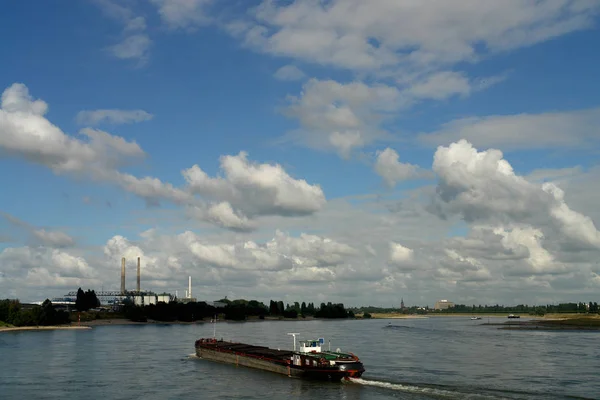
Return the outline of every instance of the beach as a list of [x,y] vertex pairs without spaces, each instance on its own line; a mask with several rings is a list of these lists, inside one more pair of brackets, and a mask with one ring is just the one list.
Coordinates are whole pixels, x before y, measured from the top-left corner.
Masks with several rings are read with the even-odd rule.
[[9,332],[28,331],[51,330],[74,330],[91,329],[91,327],[82,325],[81,326],[73,325],[59,325],[57,326],[24,326],[20,327],[6,326],[0,327],[0,332]]

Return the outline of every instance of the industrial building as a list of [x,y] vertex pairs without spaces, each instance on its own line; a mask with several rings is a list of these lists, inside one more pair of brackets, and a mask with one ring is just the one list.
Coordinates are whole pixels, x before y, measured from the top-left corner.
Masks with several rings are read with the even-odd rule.
[[438,302],[437,300],[434,306],[434,310],[442,310],[454,307],[454,303],[447,300],[439,300]]
[[[127,290],[126,285],[126,258],[122,256],[121,263],[120,291],[105,291],[95,292],[97,297],[100,301],[101,305],[117,307],[129,302],[138,306],[145,306],[159,303],[160,302],[169,303],[175,301],[182,303],[196,302],[197,300],[192,294],[192,277],[188,276],[188,287],[185,293],[185,297],[179,298],[176,291],[175,296],[165,292],[157,294],[151,291],[141,291],[141,258],[137,256],[137,262],[136,291]],[[60,299],[65,305],[74,306],[77,295],[77,292],[74,291],[69,293]],[[220,308],[226,305],[218,302],[206,302]]]

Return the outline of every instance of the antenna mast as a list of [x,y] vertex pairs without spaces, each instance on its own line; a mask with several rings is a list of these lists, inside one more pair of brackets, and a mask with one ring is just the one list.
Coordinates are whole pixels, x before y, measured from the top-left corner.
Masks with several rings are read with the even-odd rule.
[[216,328],[217,316],[215,313],[214,322],[213,339],[216,339]]
[[293,337],[294,343],[293,350],[296,351],[296,335],[300,334],[298,333],[287,333],[288,335],[292,335]]

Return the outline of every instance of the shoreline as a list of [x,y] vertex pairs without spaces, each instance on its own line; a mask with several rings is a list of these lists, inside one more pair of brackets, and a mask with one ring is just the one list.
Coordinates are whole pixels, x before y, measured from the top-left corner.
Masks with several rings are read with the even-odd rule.
[[53,326],[27,326],[15,327],[13,326],[9,327],[5,326],[0,328],[0,332],[10,332],[29,331],[33,331],[64,330],[84,330],[93,329],[89,326],[65,325],[57,325]]

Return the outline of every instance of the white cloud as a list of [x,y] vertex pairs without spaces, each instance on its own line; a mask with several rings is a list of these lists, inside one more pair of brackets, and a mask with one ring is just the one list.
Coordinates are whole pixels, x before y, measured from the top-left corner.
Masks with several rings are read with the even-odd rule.
[[551,224],[547,229],[557,230],[569,246],[581,246],[585,248],[600,249],[600,235],[591,219],[582,214],[571,209],[564,201],[564,192],[552,183],[548,182],[541,185],[532,183],[515,174],[511,165],[504,159],[501,151],[493,149],[479,152],[467,141],[462,140],[447,147],[439,146],[434,156],[433,170],[440,177],[435,205],[440,215],[459,214],[468,222],[484,221],[501,223],[527,222],[537,225]]
[[443,124],[440,129],[434,132],[419,135],[419,140],[423,143],[430,145],[446,145],[460,139],[465,139],[479,147],[499,147],[507,150],[514,149],[551,148],[584,148],[598,143],[600,139],[600,107],[586,110],[533,114],[499,115],[463,118]]
[[428,76],[422,81],[417,82],[407,90],[409,93],[416,98],[442,100],[454,95],[460,95],[464,96],[470,94],[472,88],[468,78],[461,73],[449,71],[443,71]]
[[73,246],[75,243],[74,239],[67,234],[63,232],[57,231],[47,231],[43,229],[33,231],[34,236],[40,241],[44,244],[53,247],[64,247]]
[[[10,226],[9,231],[14,234],[16,233],[23,232],[30,236],[31,241],[36,244],[53,248],[71,247],[76,244],[74,239],[64,232],[56,230],[48,230],[33,226],[27,222],[20,219],[10,214],[4,212],[0,212],[0,222],[3,220],[7,222]],[[11,240],[9,236],[6,236],[7,241]]]
[[[503,81],[507,75],[505,70],[486,77],[469,77],[465,72],[452,70],[458,65],[477,62],[492,55],[542,42],[575,31],[591,28],[600,6],[592,2],[580,3],[568,1],[513,1],[508,4],[463,0],[447,3],[375,1],[368,4],[360,0],[337,0],[325,2],[310,0],[287,2],[264,0],[259,6],[250,10],[250,17],[227,22],[226,30],[251,48],[268,54],[351,71],[359,82],[342,83],[329,80],[310,80],[299,96],[289,96],[290,104],[286,114],[299,120],[301,127],[287,135],[293,142],[319,149],[334,150],[347,159],[353,151],[386,137],[388,133],[381,122],[398,117],[398,113],[424,101],[442,101],[456,96],[465,97]],[[358,91],[370,94],[368,100],[358,104],[351,99]],[[532,142],[527,136],[513,133],[514,140]],[[437,144],[449,144],[439,141],[433,134],[429,139]],[[478,145],[485,139],[470,139]],[[453,135],[450,142],[459,139]]]
[[390,242],[389,257],[389,264],[397,268],[402,272],[408,272],[413,271],[419,268],[426,268],[422,261],[420,266],[416,259],[414,250],[404,246],[402,244],[394,242]]
[[87,284],[99,284],[98,273],[87,262],[84,258],[75,256],[65,251],[43,247],[36,248],[28,247],[20,247],[18,248],[7,248],[0,252],[0,262],[3,266],[4,280],[0,285],[10,286],[35,290],[39,297],[48,296],[43,292],[38,292],[38,288],[58,288],[69,289]]
[[152,42],[148,36],[144,34],[135,34],[127,37],[121,42],[110,47],[111,53],[116,57],[122,59],[136,59],[142,64],[146,62],[148,57],[148,53],[151,46]]
[[221,168],[224,173],[224,177],[210,178],[197,164],[182,172],[188,184],[189,190],[207,199],[218,201],[225,201],[248,216],[267,215],[308,215],[320,210],[326,201],[322,189],[317,185],[312,185],[303,180],[293,178],[279,165],[251,163],[247,158],[247,153],[241,152],[236,156],[221,156]]
[[293,65],[285,65],[277,70],[274,75],[275,78],[282,81],[291,81],[300,80],[305,77],[304,72],[297,67]]
[[381,122],[400,106],[401,98],[398,89],[384,85],[376,85],[370,86],[360,82],[354,82],[347,84],[341,84],[332,80],[322,81],[315,79],[310,79],[304,86],[300,97],[289,96],[289,105],[285,112],[288,116],[298,119],[304,129],[288,134],[291,140],[319,149],[329,149],[337,151],[342,157],[348,157],[355,148],[359,148],[376,140],[386,137],[386,133],[379,127]]
[[150,0],[157,8],[162,20],[171,28],[192,29],[196,27],[210,23],[211,19],[205,10],[214,2],[211,0]]
[[593,2],[547,1],[534,2],[522,1],[503,3],[466,0],[439,3],[380,1],[366,3],[360,0],[335,0],[327,3],[305,0],[288,3],[265,0],[254,12],[255,20],[245,29],[245,42],[260,51],[353,70],[370,70],[398,66],[414,70],[432,68],[464,61],[475,61],[484,55],[531,45],[568,33],[593,26],[593,16],[600,6]]
[[131,157],[141,157],[145,154],[135,142],[128,142],[121,138],[99,131],[84,129],[80,133],[89,138],[89,143],[67,135],[44,117],[48,107],[46,103],[41,100],[33,100],[30,95],[26,86],[19,83],[15,83],[3,92],[0,113],[0,147],[6,152],[46,166],[58,173],[80,173],[84,171],[93,171],[128,162]]
[[141,16],[136,16],[132,9],[115,1],[109,0],[92,0],[106,16],[123,25],[122,40],[118,43],[109,47],[108,50],[116,58],[123,59],[136,60],[139,66],[143,65],[147,62],[152,41],[145,32],[147,27],[145,18]]
[[288,96],[289,105],[284,111],[285,115],[298,120],[302,128],[287,133],[287,139],[319,150],[335,150],[341,157],[348,158],[354,150],[359,149],[374,142],[394,138],[384,127],[387,122],[393,121],[416,103],[426,100],[443,100],[456,95],[465,96],[479,89],[478,83],[469,81],[466,77],[458,73],[445,71],[411,80],[397,86],[378,83],[370,84],[358,81],[344,83],[328,80],[311,79],[305,83],[299,96]]
[[428,174],[420,170],[418,166],[408,163],[400,163],[398,153],[394,150],[388,147],[382,151],[378,151],[376,155],[375,170],[384,180],[389,187],[393,187],[400,181],[422,177],[426,177]]
[[151,176],[140,178],[117,169],[146,155],[136,143],[99,130],[84,128],[79,132],[90,140],[85,142],[66,135],[42,116],[47,110],[47,104],[40,100],[33,101],[24,85],[15,83],[3,93],[0,114],[0,147],[7,152],[46,166],[56,172],[83,175],[98,180],[114,183],[145,200],[148,205],[157,205],[161,199],[188,207],[195,218],[234,230],[246,230],[255,228],[255,223],[250,218],[268,215],[298,216],[312,214],[320,210],[326,202],[325,196],[320,186],[292,177],[278,164],[260,164],[249,161],[245,152],[221,157],[221,167],[226,177],[209,177],[197,164],[182,172],[188,185],[181,189]]
[[[118,235],[105,242],[103,258],[95,258],[96,250],[90,252],[86,262],[103,272],[100,279],[92,277],[73,281],[71,287],[47,288],[42,296],[60,295],[79,286],[118,290],[121,256],[127,258],[127,288],[135,287],[135,264],[138,256],[142,262],[142,288],[183,293],[187,283],[187,276],[192,274],[195,296],[203,300],[215,300],[227,295],[231,298],[294,301],[341,301],[348,305],[398,304],[400,294],[408,304],[430,304],[441,297],[460,302],[514,304],[518,302],[529,303],[550,297],[555,301],[572,300],[571,291],[577,288],[578,298],[587,299],[596,289],[593,283],[594,262],[598,254],[572,249],[566,251],[560,247],[562,231],[546,233],[547,226],[535,227],[524,223],[508,225],[482,224],[471,226],[467,237],[446,238],[453,223],[423,212],[415,201],[427,192],[420,189],[402,199],[402,205],[389,212],[391,202],[375,198],[362,199],[360,206],[338,199],[326,204],[317,219],[312,216],[291,219],[278,216],[264,217],[257,231],[207,232],[192,233],[185,227],[169,229],[169,233],[156,229],[141,231],[135,241]],[[30,287],[19,296],[37,300],[42,295]],[[0,283],[0,290],[7,290],[15,281],[15,274],[6,270],[11,279]],[[293,235],[269,226],[285,227],[285,231],[314,232]],[[49,269],[56,282],[61,282],[63,274]],[[565,278],[574,276],[568,289]],[[25,288],[21,280],[14,287]],[[0,263],[8,259],[0,257]]]
[[129,110],[107,109],[100,109],[96,110],[88,110],[80,111],[77,115],[77,122],[80,124],[94,125],[102,123],[119,124],[124,124],[147,121],[152,119],[153,115],[143,110]]

